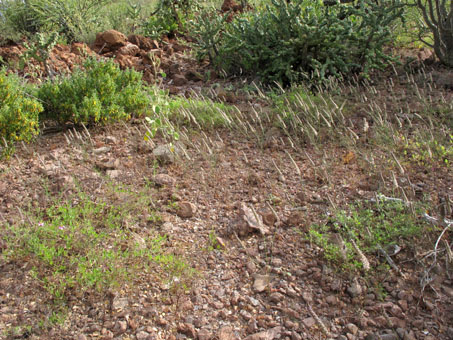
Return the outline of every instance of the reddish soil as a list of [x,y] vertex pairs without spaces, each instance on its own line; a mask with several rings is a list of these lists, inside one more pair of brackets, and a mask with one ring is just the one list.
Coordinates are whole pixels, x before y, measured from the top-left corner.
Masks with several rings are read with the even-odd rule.
[[[289,140],[278,130],[269,128],[262,143],[237,131],[206,131],[204,135],[194,132],[185,143],[188,157],[166,165],[156,165],[153,148],[143,140],[145,131],[139,121],[90,130],[91,137],[86,136],[69,141],[63,133],[42,135],[33,145],[20,146],[12,159],[0,162],[0,223],[15,223],[24,219],[17,208],[51,205],[46,199],[61,193],[68,197],[74,192],[75,181],[91,196],[103,196],[107,180],[139,189],[158,174],[168,174],[175,184],[154,188],[153,197],[163,222],[149,225],[145,209],[136,233],[146,235],[150,229],[169,236],[168,251],[185,256],[199,274],[183,289],[172,291],[156,276],[138,275],[132,283],[109,295],[77,294],[68,303],[68,313],[65,322],[42,328],[38,322],[51,316],[50,298],[30,274],[33,262],[0,261],[0,336],[15,327],[21,330],[12,339],[219,339],[385,339],[453,339],[453,281],[445,263],[439,263],[428,286],[422,291],[419,280],[428,266],[424,255],[433,248],[440,229],[419,244],[403,249],[393,259],[402,272],[390,270],[384,274],[352,276],[333,270],[323,259],[320,248],[308,241],[306,233],[311,224],[325,221],[333,206],[346,207],[351,201],[372,199],[378,192],[391,193],[395,180],[410,193],[411,183],[421,183],[420,190],[434,203],[441,197],[453,195],[452,168],[437,167],[430,170],[415,166],[394,178],[378,178],[334,142],[324,145],[321,151],[305,145],[292,150]],[[165,86],[176,92],[183,92],[190,87],[210,85],[201,82],[205,70],[183,53],[187,48],[176,41],[161,43],[139,37],[99,37],[92,48],[79,44],[55,47],[50,62],[55,71],[68,72],[81,63],[84,53],[114,58],[123,67],[133,67],[143,72],[147,81],[154,82],[159,76],[150,55],[158,56],[161,68],[168,74]],[[268,232],[264,235],[252,230],[237,230],[243,203],[262,214]],[[172,200],[191,203],[197,210],[181,218],[168,203]],[[17,61],[24,48],[19,46],[0,47],[0,54],[8,61]],[[119,160],[112,165],[116,175],[108,180],[99,170],[98,163],[107,160]],[[240,105],[246,115],[252,114],[251,105],[258,105],[255,99],[246,105],[241,98],[229,98]],[[405,101],[405,74],[394,79],[400,82],[398,97]],[[389,96],[382,80],[376,82],[377,96]],[[208,249],[213,230],[222,249]],[[373,269],[386,261],[377,254],[370,261]],[[452,90],[440,88],[438,93],[451,101]],[[121,197],[112,197],[112,205],[121,203]],[[7,244],[0,239],[0,253]],[[29,66],[22,73],[30,74]],[[298,168],[293,165],[289,152]]]

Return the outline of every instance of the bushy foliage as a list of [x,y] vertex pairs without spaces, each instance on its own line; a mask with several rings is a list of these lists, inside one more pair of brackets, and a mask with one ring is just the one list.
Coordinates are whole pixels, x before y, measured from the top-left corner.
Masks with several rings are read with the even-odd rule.
[[323,79],[332,76],[339,77],[353,72],[367,74],[370,69],[382,67],[390,58],[383,53],[383,46],[392,38],[389,31],[390,23],[402,15],[402,5],[396,0],[390,2],[362,0],[356,4],[337,4],[333,6],[325,6],[322,1],[298,0],[288,2],[284,0],[274,0],[264,8],[236,16],[228,25],[219,25],[223,18],[213,15],[205,15],[194,23],[201,55],[210,55],[215,65],[231,74],[245,73],[259,76],[261,80],[268,83],[276,81],[285,84],[296,82],[309,77]]
[[43,109],[42,105],[36,100],[27,96],[24,91],[20,81],[18,77],[14,75],[7,75],[5,70],[0,70],[0,138],[1,144],[6,144],[3,153],[9,150],[13,142],[20,141],[29,141],[39,132],[38,125],[38,115]]
[[82,123],[87,124],[128,119],[134,114],[141,115],[149,104],[150,100],[143,88],[142,77],[141,73],[131,70],[122,71],[113,61],[101,62],[91,58],[84,63],[84,70],[80,69],[75,71],[70,77],[61,77],[54,80],[49,80],[38,89],[37,94],[43,103],[45,111],[43,117],[62,123],[69,121],[77,124]]
[[5,34],[4,38],[15,38],[19,35],[33,36],[36,32],[57,32],[68,41],[81,40],[100,27],[99,23],[104,21],[104,17],[100,17],[100,9],[111,2],[111,0],[29,0],[25,1],[21,0],[5,0],[0,2],[0,25]]
[[163,35],[176,33],[177,31],[181,33],[186,31],[186,25],[189,20],[193,18],[194,14],[200,7],[200,6],[197,0],[159,0],[158,5],[156,10],[142,26],[142,32],[147,36],[155,38],[159,38]]
[[4,39],[19,38],[21,34],[25,33],[25,32],[34,34],[40,30],[40,26],[36,16],[29,5],[28,1],[18,0],[2,0],[0,3],[0,26],[1,30],[0,37]]

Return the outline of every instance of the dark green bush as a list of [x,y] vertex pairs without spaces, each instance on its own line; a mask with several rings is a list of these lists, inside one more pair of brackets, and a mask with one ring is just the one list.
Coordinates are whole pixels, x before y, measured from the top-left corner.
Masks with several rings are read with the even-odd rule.
[[187,22],[194,17],[194,14],[200,7],[198,0],[159,0],[155,12],[150,17],[142,26],[142,31],[144,35],[159,39],[162,35],[169,34],[173,34],[177,32],[182,33],[186,32],[187,28]]
[[49,80],[38,89],[37,94],[42,101],[44,106],[43,118],[50,119],[63,123],[70,121],[76,124],[82,123],[86,124],[101,123],[129,118],[133,115],[141,115],[148,106],[150,100],[144,89],[142,81],[142,74],[132,70],[122,71],[113,61],[101,62],[89,58],[84,65],[84,70],[80,69],[75,71],[70,77],[61,77],[54,80]]
[[204,15],[194,24],[200,55],[210,55],[215,65],[230,74],[244,73],[259,76],[263,82],[271,83],[275,81],[286,85],[313,77],[319,80],[332,76],[339,77],[353,73],[367,74],[370,69],[382,67],[390,58],[383,53],[383,47],[392,39],[389,31],[390,23],[402,15],[402,6],[398,0],[388,1],[380,1],[362,0],[354,4],[337,4],[333,6],[324,6],[322,1],[304,0],[296,0],[289,2],[282,0],[273,0],[270,4],[261,9],[234,17],[231,23],[224,25],[218,25],[224,19],[216,15]]
[[0,141],[2,145],[7,144],[3,150],[3,153],[9,149],[15,141],[24,141],[29,142],[33,137],[39,133],[38,116],[43,109],[42,105],[36,100],[27,96],[24,91],[23,87],[19,78],[14,75],[7,75],[5,70],[0,70]]

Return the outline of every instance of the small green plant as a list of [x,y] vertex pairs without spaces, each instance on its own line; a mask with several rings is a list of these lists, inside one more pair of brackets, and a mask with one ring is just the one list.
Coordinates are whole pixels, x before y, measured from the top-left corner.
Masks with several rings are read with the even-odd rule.
[[101,62],[89,57],[84,65],[84,70],[80,69],[75,71],[70,77],[60,77],[46,82],[37,91],[38,98],[43,102],[44,108],[43,118],[54,120],[62,124],[69,121],[78,124],[104,123],[124,119],[129,119],[133,115],[140,116],[150,104],[150,99],[143,87],[142,74],[130,69],[123,71],[113,61]]
[[[323,249],[324,257],[330,262],[340,266],[343,270],[356,270],[362,268],[362,263],[358,261],[354,243],[365,255],[376,253],[380,247],[384,248],[396,244],[400,246],[414,241],[415,237],[428,231],[428,225],[416,217],[408,207],[401,201],[381,201],[374,202],[360,202],[350,207],[348,211],[339,211],[330,219],[328,224],[311,226],[309,233],[310,240]],[[421,206],[415,210],[421,215]],[[335,233],[338,237],[332,237]],[[343,240],[340,242],[332,240]]]
[[222,247],[218,240],[217,235],[214,229],[213,229],[209,232],[208,236],[208,240],[207,251],[211,251],[218,250],[222,249]]
[[29,64],[29,59],[32,58],[39,62],[43,63],[46,73],[46,75],[52,78],[54,76],[54,72],[51,68],[48,62],[51,52],[53,48],[57,42],[59,37],[58,33],[54,32],[47,35],[38,32],[31,44],[25,41],[24,46],[27,50],[21,57],[20,67],[24,68],[25,64]]
[[[150,235],[143,237],[130,230],[129,226],[137,222],[144,209],[150,206],[150,196],[146,189],[142,192],[135,192],[126,187],[113,187],[106,191],[107,199],[94,201],[83,191],[79,191],[72,197],[57,201],[49,207],[29,212],[28,223],[2,226],[2,237],[8,244],[8,250],[1,255],[7,258],[19,260],[25,256],[35,265],[30,274],[49,294],[56,305],[60,306],[65,304],[69,295],[79,292],[90,291],[96,293],[102,293],[109,289],[114,289],[132,280],[136,271],[144,272],[155,269],[156,265],[163,270],[166,276],[170,279],[176,276],[182,279],[191,272],[191,268],[182,257],[173,255],[165,250],[166,236]],[[114,204],[116,196],[121,196],[125,203]],[[59,321],[57,315],[54,321]]]
[[169,119],[177,125],[194,126],[201,127],[204,129],[212,129],[226,127],[231,123],[231,115],[233,111],[233,107],[223,103],[216,103],[206,98],[199,99],[173,98],[169,103]]
[[0,69],[0,144],[3,144],[2,152],[4,157],[11,153],[15,142],[21,141],[30,142],[39,132],[38,116],[43,109],[41,103],[27,94],[19,78],[13,74],[8,75],[4,69]]
[[158,39],[165,35],[173,35],[177,32],[182,33],[186,32],[187,28],[187,23],[194,15],[194,14],[200,7],[197,0],[159,0],[157,8],[147,21],[142,26],[142,32],[146,35]]

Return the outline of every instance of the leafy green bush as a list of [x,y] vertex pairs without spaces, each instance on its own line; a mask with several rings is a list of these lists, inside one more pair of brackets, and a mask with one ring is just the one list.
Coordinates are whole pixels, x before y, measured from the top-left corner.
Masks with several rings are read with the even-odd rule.
[[200,6],[197,0],[159,0],[157,8],[147,21],[142,26],[142,30],[143,34],[157,39],[166,34],[175,34],[177,31],[181,33],[185,32],[187,28],[187,22],[194,17],[194,13],[200,8]]
[[44,106],[43,118],[52,119],[60,123],[71,121],[76,124],[81,123],[89,124],[100,122],[114,121],[130,118],[132,114],[141,115],[149,104],[150,100],[143,88],[142,77],[141,73],[131,70],[122,71],[113,61],[100,62],[90,58],[84,64],[84,70],[77,70],[69,77],[50,80],[45,83],[38,89],[37,94],[42,101]]
[[329,7],[324,6],[321,1],[299,0],[288,2],[284,0],[274,0],[264,8],[236,16],[231,23],[219,26],[219,20],[224,20],[217,15],[205,15],[194,23],[198,46],[201,54],[211,55],[216,66],[231,74],[238,74],[242,72],[252,75],[258,75],[262,81],[269,83],[276,81],[285,85],[312,77],[322,79],[332,76],[339,77],[352,73],[361,73],[366,75],[370,69],[382,67],[390,58],[383,53],[383,46],[391,39],[389,25],[402,14],[402,5],[396,0],[390,2],[362,0],[357,4],[339,4]]
[[42,105],[36,100],[26,96],[20,81],[18,77],[14,75],[7,75],[5,70],[0,70],[0,140],[3,144],[7,144],[4,152],[8,150],[8,144],[17,141],[29,141],[39,132],[38,119],[38,115],[43,109]]

